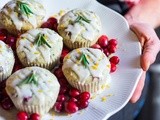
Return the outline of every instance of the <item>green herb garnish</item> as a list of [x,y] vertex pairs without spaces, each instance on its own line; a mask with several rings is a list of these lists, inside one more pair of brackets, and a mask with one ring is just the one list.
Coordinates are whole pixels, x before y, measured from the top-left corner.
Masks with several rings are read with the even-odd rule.
[[87,67],[89,63],[87,59],[85,54],[83,52],[80,58],[80,62],[82,62],[82,63],[85,67],[86,68]]
[[30,9],[28,4],[20,1],[17,2],[17,3],[20,9],[20,11],[26,15],[27,15],[27,17],[31,14],[33,14],[32,10]]
[[51,47],[46,40],[45,35],[41,33],[39,33],[36,40],[35,39],[35,43],[38,47],[44,44],[46,44],[50,49]]
[[88,19],[83,15],[79,14],[78,15],[78,16],[76,20],[75,19],[75,23],[78,22],[82,21],[81,20],[86,22],[89,23],[92,21]]
[[18,86],[20,86],[24,84],[36,84],[34,85],[38,86],[38,82],[34,73],[33,73],[30,75],[24,80],[19,83]]

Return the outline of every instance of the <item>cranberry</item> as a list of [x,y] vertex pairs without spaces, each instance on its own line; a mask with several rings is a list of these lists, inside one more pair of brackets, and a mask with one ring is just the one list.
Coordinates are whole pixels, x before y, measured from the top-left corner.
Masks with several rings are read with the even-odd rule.
[[69,102],[65,102],[65,111],[68,113],[74,113],[78,111],[78,107],[75,102],[71,101],[67,101]]
[[19,112],[17,115],[17,120],[28,120],[28,114],[27,113],[22,111],[23,112]]
[[52,18],[50,18],[44,23],[43,23],[41,27],[44,28],[48,28],[53,30],[57,32],[57,29],[58,23],[56,18],[50,17]]
[[12,102],[9,98],[6,98],[2,100],[1,105],[4,110],[9,110],[13,107],[13,103]]
[[80,93],[81,92],[77,89],[73,88],[74,89],[70,89],[69,94],[71,97],[77,97]]
[[72,97],[68,100],[76,103],[78,100],[76,98]]
[[40,120],[40,115],[36,113],[34,113],[30,115],[30,119],[33,120]]
[[60,112],[64,109],[63,108],[62,102],[56,102],[53,108],[54,108],[54,111],[59,112]]
[[112,73],[116,71],[117,67],[115,64],[111,63],[111,68],[110,72]]
[[20,65],[15,65],[13,69],[13,72],[16,72],[18,70],[24,68]]
[[89,100],[90,98],[90,93],[88,92],[83,92],[79,95],[79,99],[85,101]]
[[64,95],[59,95],[57,99],[57,102],[64,102],[66,100],[66,96]]
[[5,42],[6,38],[7,38],[7,31],[4,29],[0,29],[0,40],[1,40]]
[[6,44],[7,44],[11,47],[12,47],[13,50],[16,50],[16,37],[12,36],[13,35],[8,35],[6,40]]
[[109,45],[107,46],[109,53],[115,53],[117,49],[116,46],[112,45]]
[[117,45],[118,43],[116,39],[112,39],[108,41],[108,45],[118,46]]
[[106,35],[102,35],[98,40],[98,44],[102,47],[106,47],[108,43],[108,37]]
[[95,44],[91,46],[91,48],[98,49],[102,48],[101,47],[99,44]]
[[54,72],[55,75],[58,79],[63,78],[64,78],[64,75],[62,71],[62,68],[56,68]]
[[68,93],[69,88],[66,86],[61,86],[59,94],[60,92],[60,94],[64,94]]
[[61,86],[68,86],[69,85],[67,80],[64,78],[62,78],[58,80]]
[[87,107],[88,107],[89,103],[88,100],[79,100],[77,104],[78,104],[79,109],[83,109]]
[[105,49],[103,50],[105,51],[103,51],[106,56],[108,57],[110,54],[107,48]]
[[117,64],[118,64],[120,60],[118,56],[114,56],[110,58],[110,62],[116,65]]
[[4,91],[3,90],[6,86],[6,80],[2,80],[4,81],[0,82],[0,91]]

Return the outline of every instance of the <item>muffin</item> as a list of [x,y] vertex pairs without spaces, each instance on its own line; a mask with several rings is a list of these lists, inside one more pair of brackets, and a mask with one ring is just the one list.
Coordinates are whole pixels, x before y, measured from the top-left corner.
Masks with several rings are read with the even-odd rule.
[[16,51],[19,59],[24,66],[37,66],[42,67],[48,69],[52,69],[57,63],[60,57],[62,50],[63,46],[62,37],[60,36],[55,32],[47,28],[38,28],[36,29],[30,30],[19,37],[16,44]]
[[0,41],[0,82],[4,80],[10,76],[12,72],[15,61],[14,55],[12,50],[11,47],[10,47],[7,45],[2,41]]
[[17,34],[26,32],[28,30],[36,28],[41,26],[41,25],[43,21],[44,16],[45,18],[45,10],[42,4],[39,3],[33,0],[13,0],[9,2],[1,9],[0,14],[0,24],[11,33],[17,35]]
[[89,47],[96,43],[101,33],[101,23],[100,19],[95,13],[91,11],[78,9],[75,9],[68,12],[64,15],[61,18],[59,22],[58,29],[59,34],[63,37],[65,45],[71,49],[79,48],[84,47]]
[[13,102],[15,106],[18,110],[25,111],[29,113],[37,113],[41,115],[43,115],[47,113],[53,106],[55,103],[59,92],[60,86],[56,77],[49,71],[43,68],[37,67],[26,67],[26,68],[19,70],[13,74],[7,79],[6,84],[6,91],[9,96]]
[[64,59],[63,63],[62,70],[66,78],[71,86],[76,88],[80,90],[82,92],[87,91],[91,93],[95,93],[95,94],[99,93],[103,91],[105,87],[104,86],[108,85],[110,82],[110,63],[108,59],[102,51],[98,49],[88,48],[78,48],[69,53]]

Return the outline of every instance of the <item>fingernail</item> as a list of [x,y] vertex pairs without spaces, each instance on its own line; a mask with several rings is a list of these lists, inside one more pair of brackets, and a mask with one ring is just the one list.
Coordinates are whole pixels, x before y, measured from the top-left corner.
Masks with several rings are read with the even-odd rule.
[[146,64],[146,70],[145,68],[146,72],[148,70],[150,66],[150,64],[149,60]]

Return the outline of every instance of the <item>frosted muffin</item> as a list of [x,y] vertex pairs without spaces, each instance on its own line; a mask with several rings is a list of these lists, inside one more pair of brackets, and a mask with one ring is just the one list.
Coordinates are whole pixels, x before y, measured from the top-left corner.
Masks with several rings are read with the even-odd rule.
[[62,37],[60,36],[55,32],[47,28],[38,28],[29,31],[21,35],[18,39],[16,44],[16,48],[17,54],[21,62],[24,66],[37,66],[49,69],[51,69],[55,66],[59,59],[62,51],[63,46]]
[[102,51],[98,49],[88,48],[78,48],[80,49],[76,49],[69,53],[64,59],[62,69],[64,74],[71,86],[72,86],[80,90],[81,92],[86,91],[90,92],[91,93],[100,93],[104,88],[104,86],[108,85],[110,81],[110,63],[108,59]]
[[41,26],[41,25],[43,21],[44,16],[45,18],[45,10],[42,4],[39,3],[33,0],[13,0],[9,2],[1,9],[0,14],[0,22],[6,30],[7,29],[10,33],[14,34],[23,33],[27,31],[28,30],[36,28]]
[[96,43],[98,38],[99,38],[101,31],[101,23],[100,19],[95,13],[91,11],[78,9],[75,9],[70,11],[63,16],[61,18],[59,22],[58,29],[59,34],[64,38],[64,42],[66,46],[72,49],[84,47],[89,47]]
[[12,50],[11,47],[10,47],[4,43],[5,42],[0,41],[0,83],[3,79],[4,80],[10,76],[12,72],[15,61],[14,55]]
[[13,102],[15,106],[18,110],[25,111],[29,113],[39,113],[37,114],[43,115],[46,113],[52,108],[55,103],[59,92],[60,86],[56,77],[49,71],[45,69],[38,67],[29,67],[19,70],[13,74],[7,79],[6,84],[6,89],[7,93]]

